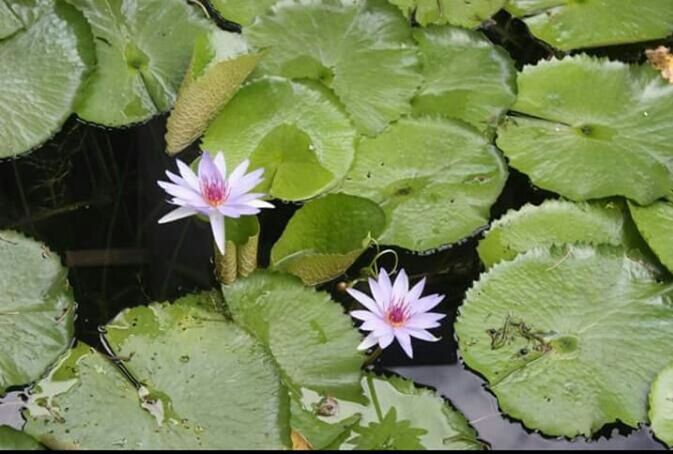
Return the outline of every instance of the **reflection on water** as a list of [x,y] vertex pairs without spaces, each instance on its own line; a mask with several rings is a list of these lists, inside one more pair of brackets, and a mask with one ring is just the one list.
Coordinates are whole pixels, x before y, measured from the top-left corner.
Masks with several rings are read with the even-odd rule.
[[6,395],[6,396],[0,399],[0,426],[9,426],[19,430],[22,428],[24,422],[20,413],[24,403],[19,392],[13,392]]
[[547,438],[537,433],[528,432],[519,422],[507,419],[500,414],[495,396],[485,390],[483,380],[475,374],[468,371],[460,364],[451,365],[408,367],[393,368],[394,372],[411,379],[420,384],[434,388],[446,398],[465,415],[479,433],[480,439],[489,443],[492,449],[500,450],[661,450],[665,447],[653,438],[647,427],[631,431],[627,436],[619,433],[626,428],[613,428],[596,439],[588,440],[581,438],[573,440]]

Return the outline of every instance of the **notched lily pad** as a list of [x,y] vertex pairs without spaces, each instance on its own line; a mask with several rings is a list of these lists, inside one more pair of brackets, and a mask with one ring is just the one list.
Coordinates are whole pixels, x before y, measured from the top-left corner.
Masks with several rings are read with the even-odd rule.
[[243,26],[247,26],[251,24],[256,17],[266,12],[274,4],[279,0],[210,0],[216,11],[224,18],[232,22],[238,23]]
[[8,450],[15,451],[45,450],[43,446],[39,444],[36,440],[25,433],[16,430],[6,426],[0,426],[0,451]]
[[634,428],[647,420],[647,398],[651,384],[659,371],[671,361],[664,353],[673,347],[673,304],[670,284],[662,284],[648,266],[624,255],[623,250],[606,247],[567,246],[552,250],[534,249],[517,257],[514,261],[498,263],[469,290],[455,326],[461,353],[466,364],[486,378],[504,413],[521,420],[526,427],[539,430],[550,436],[589,436],[607,424],[619,421]]
[[359,197],[341,194],[332,194],[310,202],[299,210],[290,221],[278,242],[274,245],[271,255],[272,267],[299,276],[306,285],[316,285],[330,280],[344,273],[369,245],[371,239],[376,239],[382,232],[386,223],[384,211],[374,202]]
[[393,4],[398,6],[407,17],[412,17],[422,26],[426,26],[432,24],[450,24],[468,28],[476,27],[492,17],[498,11],[504,6],[507,0],[388,0]]
[[669,0],[621,0],[617,1],[603,0],[509,0],[505,8],[515,16],[522,18],[536,37],[559,49],[567,51],[580,48],[599,47],[653,40],[666,37],[673,31],[673,9]]
[[409,26],[397,9],[383,0],[287,0],[277,3],[269,14],[263,15],[250,27],[244,30],[244,34],[254,46],[268,50],[258,69],[259,74],[276,75],[294,79],[309,79],[318,81],[332,89],[343,104],[360,132],[370,135],[378,134],[391,122],[410,111],[410,101],[421,82],[417,54]]
[[82,12],[90,24],[94,37],[97,68],[84,85],[76,110],[77,114],[86,121],[112,127],[119,127],[145,121],[156,115],[167,111],[173,106],[178,88],[188,66],[196,36],[215,27],[204,18],[200,9],[181,0],[108,0],[102,1],[66,0]]
[[556,192],[572,200],[584,200],[621,195],[645,205],[667,194],[673,186],[673,131],[670,127],[670,113],[673,109],[673,87],[648,65],[637,66],[580,55],[559,60],[544,61],[534,66],[526,66],[518,78],[519,93],[516,103],[512,108],[514,112],[499,129],[497,143],[509,159],[511,165],[529,176],[537,186]]
[[250,333],[267,348],[279,367],[285,383],[296,396],[303,387],[333,396],[351,400],[361,400],[361,391],[359,383],[363,355],[356,350],[361,338],[340,305],[332,301],[327,293],[319,292],[305,286],[294,276],[264,272],[257,272],[245,279],[239,279],[233,285],[223,287],[223,292],[234,322]]
[[40,377],[68,348],[73,337],[75,304],[67,279],[67,270],[62,265],[59,257],[42,244],[11,231],[0,231],[0,292],[3,296],[0,300],[0,395],[9,387],[29,384]]
[[400,246],[415,251],[424,251],[463,240],[488,222],[490,208],[500,194],[507,176],[506,166],[498,151],[478,131],[466,124],[451,120],[417,118],[400,120],[375,139],[366,138],[360,141],[355,161],[339,191],[371,199],[380,204],[386,214],[387,225],[379,240],[383,244]]
[[647,243],[662,263],[669,271],[673,272],[673,203],[665,201],[658,201],[651,205],[643,207],[631,202],[629,204],[630,211],[638,229]]
[[665,443],[669,447],[673,446],[673,366],[669,365],[659,373],[652,386],[649,397],[649,415],[651,422],[651,427],[656,437]]
[[26,431],[51,449],[249,449],[282,448],[289,445],[289,417],[287,395],[271,359],[261,345],[222,315],[212,293],[185,298],[171,305],[159,304],[126,310],[107,326],[107,338],[124,370],[107,357],[82,343],[78,344],[38,386],[28,402]]
[[203,148],[212,152],[223,150],[227,158],[227,166],[232,169],[246,158],[250,159],[252,168],[265,168],[265,181],[256,189],[283,200],[304,200],[318,195],[335,185],[347,172],[353,159],[356,133],[347,116],[326,89],[315,84],[295,83],[278,77],[256,81],[244,86],[210,125],[203,139]]

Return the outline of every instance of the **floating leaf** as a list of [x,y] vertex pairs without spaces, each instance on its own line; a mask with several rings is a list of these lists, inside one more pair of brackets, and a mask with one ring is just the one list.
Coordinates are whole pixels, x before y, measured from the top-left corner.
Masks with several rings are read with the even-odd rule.
[[666,443],[669,447],[673,446],[673,366],[669,365],[661,371],[655,380],[652,386],[649,397],[649,414],[652,430],[657,438]]
[[673,205],[669,202],[659,201],[649,206],[641,207],[633,203],[629,203],[630,211],[638,229],[647,243],[662,263],[668,270],[673,272]]
[[0,395],[9,387],[28,384],[41,376],[68,348],[73,337],[75,304],[67,280],[67,270],[62,267],[59,257],[51,252],[43,245],[15,232],[7,231],[0,231],[0,292],[3,296],[0,300]]
[[397,5],[407,17],[413,16],[420,25],[425,26],[432,24],[451,24],[469,28],[476,27],[490,18],[504,6],[506,0],[388,0],[393,4]]
[[177,154],[197,139],[206,129],[208,125],[234,95],[239,87],[256,66],[260,54],[249,53],[245,42],[239,35],[222,31],[215,31],[197,38],[191,62],[179,91],[175,106],[168,120],[166,137],[168,154]]
[[225,218],[225,230],[226,234],[225,255],[220,254],[219,250],[215,248],[217,274],[220,281],[225,284],[230,284],[234,282],[238,276],[245,277],[254,272],[257,267],[257,260],[260,228],[258,218],[253,216],[245,216],[237,219],[231,218]]
[[0,426],[0,450],[22,451],[37,450],[44,450],[44,448],[33,438],[23,432],[21,432],[6,426]]
[[28,28],[17,32],[7,39],[0,41],[0,87],[0,104],[2,111],[0,118],[0,158],[11,157],[28,151],[44,143],[58,131],[72,112],[78,90],[86,72],[89,60],[86,46],[90,39],[85,21],[77,11],[64,3],[43,2],[42,8],[33,10],[25,13],[27,19],[33,19]]
[[10,36],[23,28],[23,24],[10,8],[7,5],[4,0],[0,0],[0,39],[4,39]]
[[450,120],[421,118],[400,120],[377,138],[361,140],[353,167],[346,178],[341,191],[370,199],[382,205],[389,223],[379,240],[383,244],[400,246],[411,250],[422,251],[453,243],[465,238],[488,222],[490,208],[500,193],[507,177],[506,166],[498,151],[477,131],[468,125]]
[[321,420],[314,410],[310,411],[302,408],[300,404],[293,400],[291,414],[291,423],[292,427],[313,450],[324,450],[337,449],[350,435],[352,428],[360,419],[359,415],[352,415],[342,420],[331,424]]
[[579,55],[561,60],[553,60],[526,67],[518,77],[519,95],[512,109],[515,113],[498,130],[498,144],[510,160],[512,166],[527,174],[537,186],[554,191],[574,201],[623,195],[645,205],[667,194],[673,186],[673,135],[670,125],[670,113],[673,109],[673,86],[669,85],[649,65],[637,66]]
[[[380,446],[369,446],[373,449],[384,449],[391,446],[390,433],[376,433],[386,429],[385,425],[381,427],[384,417],[394,409],[396,423],[404,426],[406,435],[403,439],[397,439],[395,445],[399,447],[409,447],[413,444],[419,443],[428,450],[482,450],[484,446],[477,438],[477,434],[462,414],[453,408],[437,394],[430,390],[416,387],[413,382],[398,377],[378,378],[372,375],[366,375],[362,380],[362,386],[370,403],[365,406],[340,400],[331,415],[324,415],[319,418],[324,422],[334,423],[355,415],[360,415],[359,428],[354,432],[368,431],[368,439],[377,438],[382,441]],[[306,406],[317,408],[321,405],[321,396],[306,395],[303,401]],[[340,445],[330,446],[331,449],[353,449],[357,443],[351,438]]]
[[289,420],[287,396],[271,359],[261,345],[210,307],[216,305],[208,294],[186,298],[172,305],[160,304],[126,310],[107,326],[109,342],[126,369],[140,383],[135,383],[106,357],[81,343],[39,384],[28,405],[26,431],[52,449],[280,449],[289,444]]
[[341,306],[331,301],[328,295],[303,286],[299,280],[287,275],[258,272],[229,286],[224,286],[223,290],[228,307],[235,322],[265,345],[282,372],[286,385],[296,394],[300,386],[346,399],[357,400],[362,395],[359,383],[362,354],[356,351],[360,338],[349,317],[343,313]]
[[456,27],[445,26],[414,30],[414,37],[419,44],[424,82],[421,89],[412,102],[414,115],[440,115],[465,121],[471,124],[481,131],[492,130],[516,99],[516,73],[512,60],[504,50],[495,46],[482,34]]
[[211,0],[212,5],[221,16],[226,19],[244,26],[250,25],[256,17],[266,12],[278,0]]
[[332,194],[310,202],[299,210],[290,221],[278,242],[274,245],[271,255],[272,267],[298,276],[308,285],[314,285],[328,281],[344,273],[355,261],[368,246],[371,238],[377,238],[386,226],[385,214],[377,204],[367,199],[343,194]]
[[408,24],[395,8],[382,0],[307,0],[291,0],[278,3],[269,14],[262,16],[243,32],[250,42],[260,48],[268,48],[268,53],[259,65],[259,73],[277,75],[293,79],[311,79],[319,81],[331,88],[343,103],[359,131],[370,135],[377,134],[391,122],[410,111],[410,101],[421,82],[421,77],[417,70],[418,60]]
[[547,200],[541,206],[527,205],[516,211],[512,210],[493,223],[478,247],[479,256],[487,268],[502,260],[512,260],[519,254],[536,247],[580,243],[596,245],[604,244],[619,246],[629,242],[625,225],[624,207],[615,202],[576,203],[563,200]]
[[167,111],[173,106],[178,88],[188,66],[195,39],[201,33],[208,30],[209,24],[201,15],[199,9],[181,0],[67,0],[85,15],[93,31],[98,66],[85,85],[76,109],[78,115],[84,120],[111,127],[117,127],[145,121],[156,115]]
[[251,162],[251,169],[265,167],[265,182],[256,189],[278,198],[288,200],[301,200],[313,197],[327,190],[347,173],[353,158],[356,133],[346,115],[325,90],[315,84],[311,86],[276,78],[255,81],[245,86],[210,125],[203,140],[203,148],[211,152],[224,151],[227,157],[227,164],[231,169],[248,157]]
[[580,434],[588,436],[607,424],[620,421],[632,428],[647,420],[647,397],[652,380],[671,359],[663,353],[673,348],[673,303],[668,295],[672,287],[661,284],[647,266],[624,255],[617,249],[569,246],[565,249],[548,250],[534,249],[509,262],[502,262],[490,269],[468,293],[455,326],[461,353],[466,364],[486,378],[504,413],[522,421],[526,427],[539,430],[548,435],[573,437]]
[[509,0],[506,9],[514,15],[522,18],[536,37],[561,50],[569,50],[581,48],[598,47],[652,40],[665,37],[673,31],[673,9],[669,0],[583,0],[579,1],[559,0]]

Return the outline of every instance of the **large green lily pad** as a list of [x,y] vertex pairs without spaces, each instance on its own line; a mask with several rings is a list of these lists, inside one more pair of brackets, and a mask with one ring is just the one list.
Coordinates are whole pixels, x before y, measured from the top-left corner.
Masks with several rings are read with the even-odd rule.
[[173,105],[178,89],[189,64],[195,39],[201,33],[212,27],[203,15],[200,9],[181,0],[67,0],[84,14],[92,28],[96,50],[97,68],[86,83],[76,109],[77,114],[86,121],[112,127],[117,127],[145,121],[158,114],[168,111]]
[[107,326],[109,342],[129,372],[141,384],[138,388],[112,361],[84,344],[79,343],[39,385],[28,405],[26,431],[51,449],[280,449],[289,444],[289,403],[272,359],[261,345],[226,319],[215,307],[212,294],[189,297],[172,305],[158,304],[126,310]]
[[649,398],[649,414],[652,430],[658,439],[666,443],[669,447],[673,446],[673,366],[669,365],[660,372],[657,377],[652,386]]
[[244,34],[252,44],[268,50],[258,69],[260,74],[278,75],[294,79],[310,79],[319,81],[331,88],[343,104],[360,132],[372,135],[380,132],[391,122],[410,111],[410,101],[422,81],[417,69],[418,61],[410,27],[397,9],[383,0],[314,0],[304,1],[292,0],[279,3],[272,9],[272,13],[262,16],[250,27],[244,30]]
[[263,272],[258,272],[245,279],[239,279],[233,285],[223,287],[224,296],[234,321],[252,335],[267,348],[281,371],[285,383],[294,394],[299,394],[299,389],[303,387],[333,396],[351,400],[359,400],[362,392],[359,385],[360,372],[363,356],[356,350],[361,338],[340,305],[332,301],[327,293],[304,287],[301,282],[293,276]]
[[203,139],[203,148],[214,153],[224,150],[228,167],[232,169],[246,158],[251,160],[251,169],[265,168],[265,181],[256,189],[278,198],[288,200],[302,200],[316,196],[333,186],[346,174],[353,159],[356,133],[347,116],[326,89],[315,84],[308,85],[277,78],[256,81],[243,87],[211,124]]
[[672,286],[660,283],[649,267],[624,255],[621,249],[568,246],[552,250],[533,249],[510,262],[502,262],[490,269],[468,293],[455,326],[461,353],[466,364],[486,378],[504,413],[522,421],[525,426],[552,436],[591,435],[607,424],[619,421],[632,427],[647,421],[647,398],[651,384],[659,371],[671,361],[665,353],[673,348],[673,305],[670,296]]
[[486,21],[504,6],[507,0],[388,0],[393,4],[397,5],[407,17],[413,16],[418,23],[423,26],[431,24],[451,24],[469,28],[475,27]]
[[278,242],[274,245],[271,255],[272,266],[277,269],[286,271],[298,276],[308,285],[314,285],[328,281],[344,273],[355,261],[369,245],[372,239],[376,239],[382,232],[386,223],[384,211],[375,203],[367,199],[343,194],[331,194],[310,202],[299,210],[290,221]]
[[385,378],[367,374],[362,380],[361,384],[369,401],[367,406],[343,401],[331,401],[336,402],[331,413],[321,414],[326,402],[323,397],[305,393],[302,403],[307,411],[312,411],[316,419],[322,423],[330,423],[334,426],[343,425],[344,421],[352,422],[353,416],[360,416],[357,425],[353,427],[349,437],[341,436],[329,448],[334,449],[406,449],[451,450],[475,450],[484,449],[484,444],[478,440],[476,432],[461,413],[453,408],[432,390],[416,387],[411,381],[398,377]]
[[0,39],[4,39],[10,36],[19,30],[23,28],[23,24],[20,20],[10,8],[4,0],[0,0]]
[[668,84],[656,71],[648,66],[631,66],[621,63],[579,55],[559,60],[546,61],[525,68],[518,78],[519,95],[512,109],[515,113],[498,130],[498,144],[510,160],[511,165],[530,176],[534,184],[574,200],[582,200],[622,195],[645,205],[667,194],[673,186],[673,131],[670,127],[670,113],[673,109],[673,85]]
[[[91,38],[85,21],[78,12],[66,4],[50,1],[32,9],[25,5],[26,28],[22,30],[15,29],[12,36],[0,42],[0,87],[0,103],[3,113],[0,119],[0,158],[10,157],[29,151],[42,144],[58,132],[67,118],[71,115],[80,84],[85,76],[90,60],[91,49],[87,49]],[[11,11],[5,10],[5,19],[12,17],[17,28],[21,22]]]
[[419,92],[413,100],[413,116],[439,115],[466,121],[482,131],[491,131],[516,99],[516,72],[512,60],[504,50],[494,45],[481,33],[457,27],[445,26],[414,30],[414,37],[419,44],[424,82]]
[[625,245],[630,242],[623,204],[612,201],[602,201],[590,203],[578,203],[562,200],[548,200],[538,206],[528,204],[518,210],[512,210],[493,223],[478,247],[480,257],[485,266],[489,267],[502,260],[511,260],[521,253],[537,247],[547,247],[558,245],[580,243],[596,245],[605,244],[616,246]]
[[359,145],[356,159],[341,188],[342,192],[368,198],[380,204],[386,214],[388,223],[379,240],[383,244],[394,245],[417,251],[423,251],[456,242],[467,237],[488,222],[490,208],[500,193],[507,177],[506,165],[497,150],[476,130],[464,123],[451,120],[418,118],[401,120],[376,138],[362,140]]
[[0,231],[0,323],[0,395],[10,386],[26,385],[39,378],[68,348],[72,341],[75,305],[67,279],[67,270],[61,265],[60,258],[45,246],[18,233],[9,231]]
[[673,272],[673,203],[664,201],[658,201],[651,205],[643,207],[633,203],[629,203],[630,211],[639,231],[647,243],[662,263],[669,271]]
[[44,450],[44,448],[33,438],[23,432],[21,432],[6,426],[0,426],[0,451],[8,450],[15,451]]
[[513,15],[521,17],[535,36],[561,50],[569,50],[581,48],[598,47],[652,40],[665,37],[673,32],[673,9],[669,0],[509,0],[506,7]]
[[250,25],[256,17],[266,12],[278,0],[211,0],[212,5],[221,16],[226,19],[244,26]]

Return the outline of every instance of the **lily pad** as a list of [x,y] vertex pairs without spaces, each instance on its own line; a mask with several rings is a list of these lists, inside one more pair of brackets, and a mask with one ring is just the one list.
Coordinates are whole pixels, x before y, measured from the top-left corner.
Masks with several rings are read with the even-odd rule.
[[353,160],[356,133],[345,113],[325,89],[315,84],[308,85],[277,78],[256,81],[243,87],[212,123],[206,132],[203,142],[203,148],[212,152],[224,151],[227,158],[227,166],[232,168],[249,157],[252,168],[265,168],[265,181],[256,189],[278,198],[288,200],[303,200],[316,196],[332,187],[346,174]]
[[[27,28],[16,32],[10,37],[0,42],[0,87],[0,102],[3,112],[0,122],[0,158],[12,157],[31,150],[44,143],[59,131],[66,119],[71,115],[80,84],[85,76],[90,60],[90,51],[87,46],[91,39],[85,21],[80,14],[67,4],[50,2],[32,12],[36,16]],[[11,12],[7,11],[5,17],[16,17]]]
[[261,345],[213,308],[217,305],[208,293],[197,297],[188,297],[172,305],[160,304],[126,310],[107,326],[107,339],[129,374],[125,374],[113,361],[82,343],[78,344],[38,386],[28,405],[26,431],[51,449],[280,449],[289,445],[289,401],[272,360]]
[[673,205],[671,202],[659,201],[651,205],[643,207],[637,205],[633,203],[629,203],[631,214],[642,236],[653,251],[662,263],[669,271],[673,272]]
[[553,436],[591,435],[607,424],[619,421],[634,428],[647,420],[647,398],[651,384],[659,371],[670,362],[670,357],[661,354],[673,348],[673,305],[670,296],[672,286],[660,283],[649,267],[624,255],[620,249],[565,246],[554,250],[533,249],[512,261],[498,263],[469,290],[455,326],[461,353],[466,364],[486,378],[504,413],[522,421],[525,426]]
[[649,414],[652,430],[657,438],[664,442],[669,447],[673,446],[673,366],[669,365],[661,371],[654,382],[650,393],[649,400],[650,407]]
[[407,17],[412,17],[422,26],[426,26],[430,24],[449,24],[456,25],[467,28],[472,28],[481,24],[490,18],[505,5],[506,0],[388,0],[393,4],[397,5]]
[[468,122],[481,131],[491,132],[516,99],[516,72],[512,60],[503,49],[494,45],[481,33],[456,27],[446,26],[414,30],[414,37],[419,44],[424,82],[419,92],[413,100],[413,116],[439,115]]
[[242,327],[266,347],[279,367],[286,384],[295,395],[303,387],[344,399],[359,400],[362,392],[359,383],[363,355],[356,350],[361,339],[348,316],[344,314],[341,306],[331,300],[328,294],[304,287],[300,281],[293,276],[263,272],[258,272],[245,279],[239,279],[233,285],[223,287],[224,296],[235,323]]
[[68,348],[73,337],[75,304],[67,279],[67,269],[61,266],[60,258],[47,249],[44,245],[11,231],[0,231],[0,292],[3,296],[0,300],[0,395],[9,387],[29,384],[40,377]]
[[512,260],[519,254],[534,248],[577,243],[597,245],[604,244],[619,246],[630,242],[625,220],[624,206],[616,202],[606,201],[590,203],[578,203],[562,200],[548,200],[538,206],[528,204],[516,211],[512,210],[493,223],[478,247],[479,256],[487,268],[502,260]]
[[168,153],[174,155],[181,151],[201,136],[209,124],[224,106],[235,94],[240,86],[257,65],[260,55],[255,53],[250,53],[244,40],[237,34],[221,31],[215,31],[197,38],[191,62],[179,91],[175,106],[168,120],[166,137]]
[[4,0],[0,0],[0,40],[8,37],[15,33],[23,28],[23,24],[5,2]]
[[23,432],[21,432],[6,426],[0,426],[0,450],[24,451],[35,450],[44,450],[44,448],[33,438]]
[[617,1],[603,0],[509,0],[506,9],[515,16],[522,18],[536,37],[559,49],[567,51],[573,49],[605,46],[653,40],[666,37],[673,31],[673,9],[669,0],[621,0]]
[[510,160],[511,165],[531,177],[533,183],[542,188],[557,192],[569,199],[582,200],[622,195],[645,205],[667,194],[673,186],[673,133],[670,127],[670,113],[673,109],[673,87],[648,65],[637,66],[579,55],[561,60],[555,59],[524,68],[518,79],[519,95],[512,109],[515,113],[499,128],[497,143]]
[[376,239],[384,229],[386,221],[384,212],[377,204],[367,199],[343,194],[332,194],[310,202],[299,210],[290,221],[278,242],[274,245],[271,255],[272,267],[298,276],[308,285],[316,285],[330,280],[344,273],[355,261],[369,245],[371,238]]
[[266,12],[278,0],[211,0],[212,5],[221,16],[226,19],[244,26],[250,25],[256,17]]
[[410,111],[410,102],[422,80],[418,70],[418,58],[410,27],[396,8],[382,0],[291,0],[278,3],[269,14],[261,16],[252,26],[244,30],[244,34],[254,46],[269,49],[259,66],[259,74],[278,75],[293,79],[310,79],[319,81],[333,90],[345,107],[360,132],[371,135],[379,133],[391,122]]
[[[352,436],[339,445],[332,445],[331,449],[356,449],[360,443],[357,439],[363,431],[367,433],[368,442],[366,446],[370,449],[401,449],[419,446],[429,450],[477,450],[484,449],[484,444],[478,440],[476,432],[461,413],[453,408],[440,396],[431,390],[417,387],[411,381],[397,377],[383,378],[368,374],[362,379],[362,386],[369,401],[368,405],[363,405],[342,401],[337,402],[331,415],[316,416],[322,421],[333,424],[355,415],[361,416]],[[320,409],[324,402],[324,397],[306,394],[303,400],[304,406],[309,409]],[[392,410],[395,414],[392,423],[394,431],[389,430],[390,421],[383,423]],[[394,436],[398,431],[400,436]],[[376,440],[374,444],[370,442]]]
[[478,131],[466,124],[451,120],[418,118],[400,120],[377,138],[361,140],[353,167],[343,183],[342,192],[368,198],[380,204],[386,214],[388,224],[379,239],[382,244],[394,245],[417,251],[425,251],[462,240],[489,222],[490,208],[500,194],[507,176],[506,164],[498,152]]
[[96,70],[90,77],[84,87],[76,109],[77,114],[86,121],[112,127],[119,127],[145,121],[156,115],[167,111],[173,106],[180,83],[188,67],[195,40],[199,34],[213,27],[203,16],[201,10],[181,0],[67,0],[84,14],[93,32],[98,65]]

